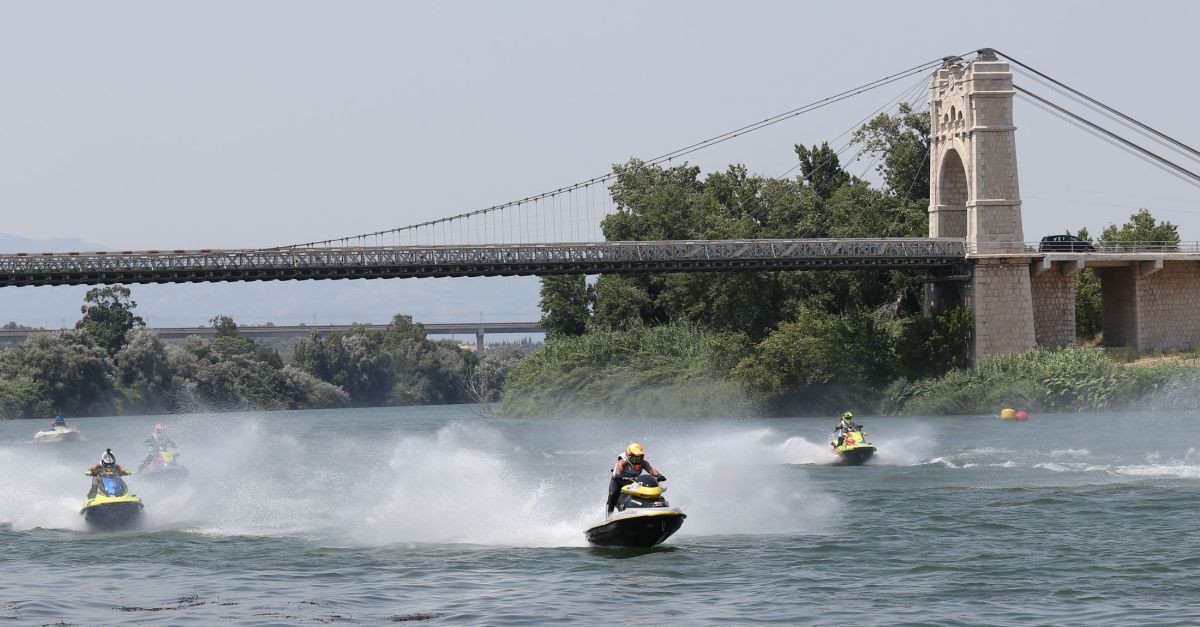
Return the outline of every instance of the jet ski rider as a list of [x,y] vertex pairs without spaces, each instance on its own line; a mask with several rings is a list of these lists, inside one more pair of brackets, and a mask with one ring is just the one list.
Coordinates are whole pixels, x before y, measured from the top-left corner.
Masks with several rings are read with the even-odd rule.
[[612,471],[606,508],[606,516],[611,515],[619,498],[623,486],[631,483],[644,472],[651,474],[659,481],[665,481],[666,477],[651,465],[644,457],[645,453],[643,448],[639,443],[633,442],[627,447],[623,455],[618,456],[617,461]]
[[91,488],[86,498],[90,499],[94,498],[98,492],[102,477],[107,476],[126,476],[131,474],[127,469],[116,463],[115,457],[110,449],[107,448],[101,459],[99,464],[93,465],[84,475],[93,477]]
[[143,442],[150,447],[145,457],[141,463],[139,469],[144,469],[152,463],[157,456],[159,450],[164,450],[168,448],[177,448],[177,445],[165,434],[165,423],[156,423],[151,436]]
[[843,443],[845,434],[851,431],[861,431],[863,426],[854,424],[853,415],[851,411],[844,411],[839,422],[835,427],[834,431],[835,439],[832,445],[835,449]]
[[61,415],[56,415],[54,420],[51,423],[51,429],[55,430],[59,428],[66,428],[67,426],[65,420]]

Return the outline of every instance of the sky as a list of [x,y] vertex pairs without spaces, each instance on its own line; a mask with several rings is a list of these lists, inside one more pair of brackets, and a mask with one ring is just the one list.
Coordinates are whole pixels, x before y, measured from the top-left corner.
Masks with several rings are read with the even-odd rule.
[[[257,2],[8,2],[0,4],[0,232],[35,240],[70,239],[115,249],[229,248],[270,246],[386,229],[490,206],[602,174],[633,156],[656,155],[932,59],[988,46],[997,48],[1192,145],[1200,144],[1194,62],[1200,6],[1180,2],[832,3],[762,2],[321,2],[281,0]],[[383,322],[399,311],[432,323],[471,319],[521,320],[538,318],[536,279],[482,279],[298,282],[229,286],[135,286],[141,314],[162,326],[203,322],[220,312],[247,322]],[[1026,240],[1087,226],[1093,233],[1143,207],[1179,225],[1183,240],[1200,240],[1200,191],[1020,102],[1015,115]],[[687,157],[708,172],[741,162],[755,173],[779,177],[796,164],[792,144],[830,140],[901,90],[897,85]],[[82,288],[2,288],[0,318],[47,324],[76,319]]]

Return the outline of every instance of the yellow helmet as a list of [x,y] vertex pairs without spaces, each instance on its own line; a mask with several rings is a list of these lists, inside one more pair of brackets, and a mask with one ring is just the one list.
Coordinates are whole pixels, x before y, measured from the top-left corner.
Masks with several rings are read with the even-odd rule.
[[849,421],[853,419],[853,415],[850,411],[846,411],[842,414],[841,418],[845,421]]
[[631,456],[644,456],[645,453],[643,447],[638,443],[634,442],[629,444],[625,451],[626,455]]

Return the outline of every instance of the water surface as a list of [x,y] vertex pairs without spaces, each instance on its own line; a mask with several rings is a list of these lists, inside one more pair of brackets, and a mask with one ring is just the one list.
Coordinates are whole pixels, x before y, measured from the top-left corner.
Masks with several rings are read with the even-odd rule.
[[[630,419],[505,420],[480,417],[469,406],[180,416],[166,420],[192,476],[177,488],[158,486],[135,474],[128,482],[148,506],[143,528],[121,533],[90,533],[76,512],[91,481],[81,474],[110,446],[125,466],[136,467],[154,418],[94,418],[69,421],[85,433],[86,442],[35,445],[31,438],[44,421],[0,422],[0,462],[7,471],[0,514],[0,617],[13,624],[382,624],[857,624],[973,625],[994,624],[1185,625],[1200,622],[1200,544],[1195,529],[1200,480],[1200,424],[1194,415],[1056,415],[1015,424],[988,418],[863,418],[880,453],[864,468],[833,467],[826,437],[835,419],[722,420]],[[645,443],[649,460],[668,476],[666,497],[690,515],[682,530],[658,550],[591,549],[581,531],[602,514],[608,468],[630,439]]]

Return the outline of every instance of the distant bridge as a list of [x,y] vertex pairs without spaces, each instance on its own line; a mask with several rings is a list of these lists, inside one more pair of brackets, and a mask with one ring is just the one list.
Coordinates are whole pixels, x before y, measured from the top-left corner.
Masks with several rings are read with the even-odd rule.
[[[530,334],[545,333],[539,322],[477,322],[473,323],[436,323],[420,324],[428,335],[476,335],[476,351],[482,352],[485,334]],[[253,338],[305,336],[313,332],[323,336],[335,332],[344,332],[356,328],[363,328],[373,331],[382,331],[389,327],[385,324],[364,324],[360,325],[239,325],[238,330],[239,335]],[[180,339],[191,336],[210,337],[216,335],[216,328],[210,327],[161,327],[152,329],[163,339]],[[50,332],[55,330],[36,329],[32,330],[0,330],[0,343],[17,343],[25,340],[30,334]]]

